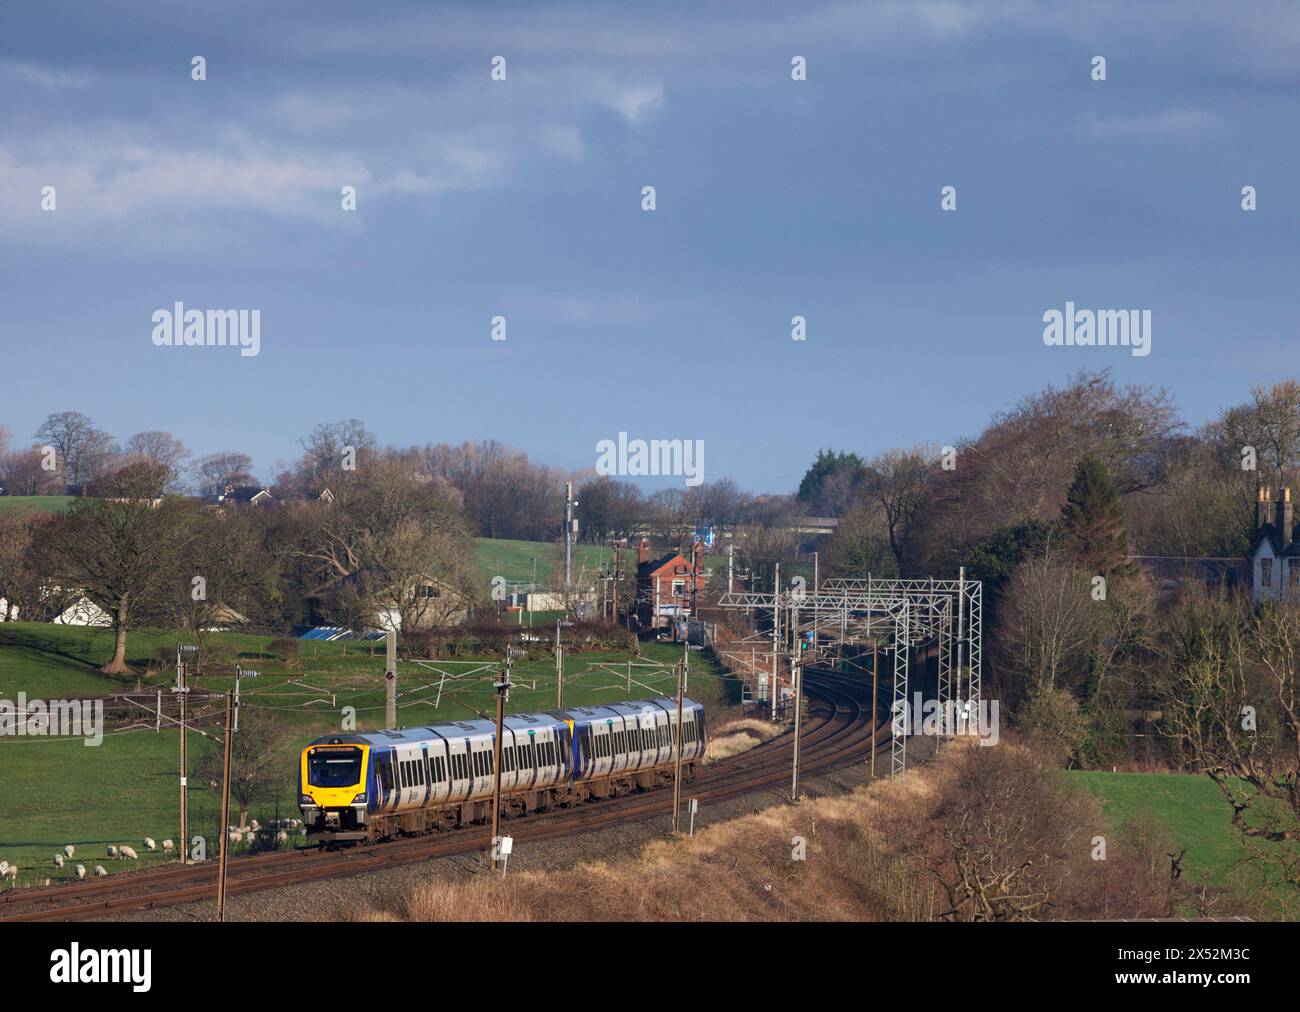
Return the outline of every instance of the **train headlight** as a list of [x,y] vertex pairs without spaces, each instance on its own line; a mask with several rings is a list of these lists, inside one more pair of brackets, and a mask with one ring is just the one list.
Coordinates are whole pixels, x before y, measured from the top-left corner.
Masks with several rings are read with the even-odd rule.
[[300,805],[312,805],[315,803],[313,798],[309,795],[305,794],[300,794]]
[[367,801],[367,794],[363,792],[354,797],[351,803],[354,804],[365,804]]

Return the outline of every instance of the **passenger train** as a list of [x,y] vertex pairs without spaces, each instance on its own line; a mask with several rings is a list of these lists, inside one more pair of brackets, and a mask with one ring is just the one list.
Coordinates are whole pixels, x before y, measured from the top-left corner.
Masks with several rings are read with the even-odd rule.
[[[475,720],[392,730],[339,734],[316,739],[301,751],[299,771],[300,806],[309,839],[327,846],[336,842],[374,841],[490,820],[494,783],[495,721]],[[674,699],[659,698],[506,717],[503,725],[501,794],[503,818],[670,784],[675,762],[677,707]],[[682,707],[682,779],[690,778],[706,747],[703,705],[686,699]]]

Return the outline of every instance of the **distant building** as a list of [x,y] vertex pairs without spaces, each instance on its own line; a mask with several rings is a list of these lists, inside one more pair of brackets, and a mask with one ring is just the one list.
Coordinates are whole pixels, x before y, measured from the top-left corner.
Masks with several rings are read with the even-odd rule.
[[1254,601],[1286,601],[1300,603],[1300,544],[1297,540],[1290,488],[1282,488],[1280,499],[1275,502],[1271,499],[1272,489],[1260,489],[1256,510],[1256,534],[1251,556]]
[[[680,553],[674,551],[652,559],[648,539],[642,538],[638,549],[637,588],[638,616],[641,625],[656,628],[669,624],[672,619],[689,615],[696,596],[704,593],[708,575],[698,563],[694,565]],[[693,554],[701,548],[697,542]]]
[[212,497],[211,501],[216,505],[237,504],[245,504],[258,505],[270,502],[272,498],[270,491],[263,487],[256,485],[237,486],[227,485],[222,492]]

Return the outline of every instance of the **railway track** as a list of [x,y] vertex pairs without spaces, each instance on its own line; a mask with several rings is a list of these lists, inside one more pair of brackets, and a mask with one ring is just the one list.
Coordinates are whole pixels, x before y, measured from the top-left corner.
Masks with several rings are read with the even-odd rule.
[[[215,860],[195,865],[173,865],[71,885],[10,891],[0,901],[0,921],[67,921],[87,919],[125,911],[176,905],[215,898],[217,868]],[[474,826],[452,831],[327,852],[314,848],[231,859],[227,875],[227,896],[381,869],[446,856],[486,851],[488,844],[488,827]],[[867,685],[835,671],[809,668],[805,675],[808,710],[800,739],[801,778],[866,759],[889,740],[889,726],[870,719]],[[503,821],[517,843],[543,840],[672,812],[672,791],[664,789]],[[685,795],[707,802],[790,783],[793,734],[788,732],[746,752],[701,768]]]

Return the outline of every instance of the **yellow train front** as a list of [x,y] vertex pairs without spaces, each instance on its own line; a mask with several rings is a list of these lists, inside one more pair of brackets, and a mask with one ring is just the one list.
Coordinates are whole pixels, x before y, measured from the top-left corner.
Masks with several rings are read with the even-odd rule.
[[[300,804],[309,839],[323,843],[369,841],[448,828],[489,819],[495,780],[495,724],[483,719],[412,728],[327,736],[310,743],[301,754],[299,774]],[[668,785],[676,763],[677,715],[675,700],[663,698],[506,717],[501,746],[502,809],[505,817]],[[684,699],[682,708],[681,759],[685,778],[690,778],[706,747],[703,705]]]

